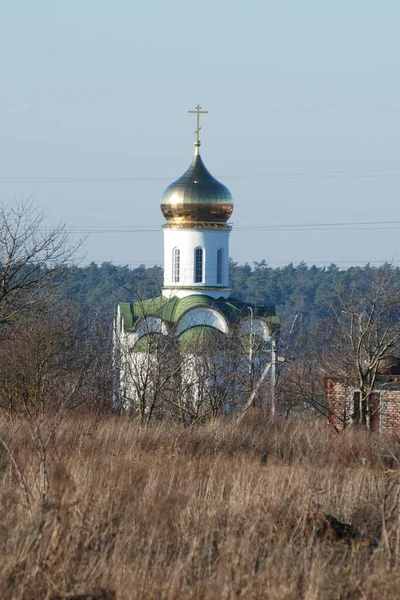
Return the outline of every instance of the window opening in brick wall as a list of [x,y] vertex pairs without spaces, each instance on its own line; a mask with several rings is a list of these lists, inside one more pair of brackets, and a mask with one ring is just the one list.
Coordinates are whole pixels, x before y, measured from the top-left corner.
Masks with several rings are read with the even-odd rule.
[[[372,393],[369,400],[370,410],[370,424],[371,430],[378,430],[380,425],[380,397],[379,393]],[[360,423],[360,410],[362,410],[362,415],[361,424],[365,425],[367,421],[367,405],[364,401],[362,407],[360,407],[360,391],[355,391],[353,395],[353,415],[352,415],[354,423]]]

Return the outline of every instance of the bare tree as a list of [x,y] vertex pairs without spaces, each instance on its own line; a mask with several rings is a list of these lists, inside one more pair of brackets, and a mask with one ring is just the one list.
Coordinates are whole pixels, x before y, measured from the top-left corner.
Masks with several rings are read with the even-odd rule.
[[329,408],[326,401],[326,394],[324,384],[324,373],[321,364],[321,356],[317,357],[305,351],[304,355],[293,358],[288,358],[282,370],[278,384],[278,400],[279,412],[287,418],[292,414],[301,416],[312,415],[320,415],[328,418],[329,414]]
[[326,395],[324,383],[325,375],[322,362],[322,356],[324,349],[324,336],[325,329],[319,324],[314,324],[308,327],[299,327],[295,331],[295,324],[302,325],[302,320],[297,313],[290,328],[282,342],[281,349],[283,362],[277,384],[278,408],[279,413],[287,419],[290,415],[303,416],[315,416],[320,415],[327,418],[329,414],[329,408],[326,401]]
[[181,383],[185,388],[184,396],[185,400],[185,405],[196,419],[208,417],[212,419],[223,413],[230,413],[238,407],[246,394],[248,386],[248,363],[243,358],[243,350],[240,346],[240,342],[216,330],[208,336],[204,334],[211,331],[206,328],[204,330],[194,327],[190,334],[190,346],[183,345],[181,349],[182,353],[182,378]]
[[[36,482],[44,508],[49,489],[49,451],[54,444],[55,436],[66,409],[88,408],[104,410],[106,406],[105,397],[111,409],[111,352],[101,351],[106,337],[100,335],[92,316],[79,311],[75,306],[71,308],[59,305],[47,311],[42,304],[30,309],[28,320],[14,324],[7,337],[0,340],[0,414],[23,419],[27,425],[31,436],[32,449],[38,460],[38,475]],[[0,437],[0,443],[12,459],[29,505],[30,497],[23,475],[18,469],[18,462],[8,449],[6,440]],[[108,371],[108,385],[104,387]]]
[[387,264],[379,268],[366,267],[362,279],[345,291],[339,288],[332,300],[331,315],[326,324],[326,333],[324,359],[325,368],[330,374],[340,376],[345,383],[353,388],[356,393],[353,420],[370,428],[374,412],[380,409],[375,406],[374,395],[383,361],[389,360],[400,354],[400,284],[391,265]]
[[55,284],[59,283],[63,271],[78,249],[80,242],[71,245],[66,227],[62,225],[52,228],[47,228],[44,223],[45,214],[35,206],[33,200],[17,202],[14,206],[0,205],[0,323],[4,324],[14,322],[19,315],[40,302],[54,290]]
[[31,417],[45,412],[49,409],[53,412],[61,408],[76,409],[81,407],[93,409],[96,402],[105,410],[106,398],[111,408],[111,344],[108,336],[96,322],[96,317],[65,303],[63,307],[58,305],[47,311],[41,305],[31,310],[28,321],[16,324],[11,330],[8,336],[0,341],[0,411],[9,414],[14,413]]

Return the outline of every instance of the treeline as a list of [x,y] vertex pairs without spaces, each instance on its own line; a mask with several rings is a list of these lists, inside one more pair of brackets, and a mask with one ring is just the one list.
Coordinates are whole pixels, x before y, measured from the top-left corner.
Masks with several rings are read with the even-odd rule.
[[[304,324],[311,325],[328,316],[332,305],[332,301],[339,288],[345,296],[353,287],[359,287],[363,280],[367,281],[371,272],[378,272],[383,267],[357,266],[341,269],[333,264],[326,267],[308,266],[303,262],[296,266],[292,264],[276,268],[269,266],[264,260],[251,265],[247,263],[243,265],[230,261],[230,275],[231,295],[236,299],[260,305],[275,305],[282,322],[283,328],[290,327],[295,318]],[[90,306],[94,311],[111,319],[117,302],[144,299],[159,295],[162,287],[163,271],[159,265],[147,268],[143,265],[133,269],[126,266],[116,266],[106,262],[99,266],[93,262],[85,267],[73,266],[67,270],[63,293],[81,306]],[[393,270],[394,277],[400,281],[400,269],[396,266]]]

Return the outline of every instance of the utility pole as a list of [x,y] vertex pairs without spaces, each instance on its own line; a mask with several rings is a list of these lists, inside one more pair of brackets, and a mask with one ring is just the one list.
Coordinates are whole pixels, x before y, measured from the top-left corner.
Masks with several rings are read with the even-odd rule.
[[249,349],[249,389],[250,395],[253,391],[254,369],[254,355],[253,348],[254,326],[254,315],[252,307],[248,307],[251,316],[250,319],[250,326]]
[[271,413],[272,417],[275,417],[276,411],[276,382],[277,374],[278,352],[278,338],[273,337],[271,341]]

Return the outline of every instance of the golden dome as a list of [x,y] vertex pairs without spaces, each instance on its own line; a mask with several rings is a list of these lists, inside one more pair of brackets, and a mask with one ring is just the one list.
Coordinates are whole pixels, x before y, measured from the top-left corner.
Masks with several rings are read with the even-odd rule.
[[189,168],[180,178],[167,187],[162,197],[161,210],[169,226],[186,227],[194,227],[198,226],[209,227],[227,227],[226,223],[233,212],[233,203],[232,196],[228,188],[212,176],[203,163],[199,151],[200,142],[198,140],[195,144],[196,149],[194,158]]

